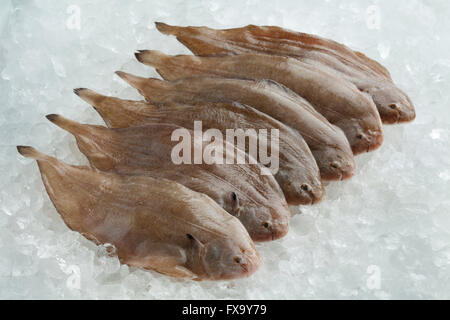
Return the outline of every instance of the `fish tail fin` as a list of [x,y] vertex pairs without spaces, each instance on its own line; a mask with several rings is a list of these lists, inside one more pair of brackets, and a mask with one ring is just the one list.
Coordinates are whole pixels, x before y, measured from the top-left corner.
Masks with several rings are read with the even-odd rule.
[[143,101],[124,100],[116,97],[106,96],[85,88],[74,90],[77,95],[92,106],[101,117],[109,128],[121,128],[144,124],[144,118],[142,115],[145,111],[154,109],[156,107]]
[[133,87],[138,90],[139,93],[145,97],[148,98],[147,88],[148,89],[150,89],[158,82],[150,80],[158,80],[156,79],[149,79],[137,76],[124,72],[120,71],[116,71],[116,74],[126,82]]
[[76,95],[77,95],[83,100],[89,104],[95,107],[101,103],[107,96],[102,95],[92,90],[85,88],[77,88],[73,90]]
[[[100,115],[108,126],[109,127],[115,127],[111,122],[110,124],[109,118],[114,116],[118,111],[116,107],[117,106],[117,102],[122,100],[115,98],[106,96],[98,93],[92,90],[84,88],[78,88],[74,89],[74,93],[80,97],[83,100],[92,106]],[[118,118],[120,119],[122,115],[119,115]]]
[[115,73],[126,82],[132,86],[133,87],[139,90],[143,88],[146,78],[137,76],[132,74],[127,73],[122,71],[116,71]]
[[77,136],[83,132],[88,126],[63,117],[59,115],[55,114],[50,114],[46,116],[47,119],[56,125],[65,130],[76,136]]
[[107,171],[112,168],[113,160],[105,155],[104,151],[106,147],[104,144],[94,143],[99,141],[99,139],[104,138],[107,142],[109,139],[110,129],[100,126],[96,126],[79,123],[65,118],[59,115],[53,114],[46,116],[49,120],[58,126],[74,135],[77,141],[78,148],[88,159],[92,166],[103,171]]
[[192,70],[186,70],[186,66],[183,62],[184,60],[184,56],[170,56],[159,51],[155,50],[141,50],[135,53],[135,55],[137,60],[144,64],[155,68],[158,73],[163,79],[171,81],[176,79],[180,77],[183,73],[190,73]]
[[164,96],[166,91],[171,87],[170,83],[166,81],[154,78],[147,78],[139,77],[134,75],[119,71],[117,71],[116,74],[132,86],[139,91],[139,93],[145,97],[147,101],[151,101],[155,100],[158,101],[159,97]]
[[[230,53],[238,49],[234,49],[231,47],[213,44],[211,40],[217,37],[223,40],[227,39],[227,32],[224,33],[220,30],[211,29],[206,27],[183,26],[173,26],[160,22],[155,22],[157,30],[163,34],[175,36],[177,40],[189,49],[193,53],[196,55],[206,55]],[[235,30],[231,33],[237,32]]]
[[54,159],[54,158],[43,153],[30,146],[17,146],[17,149],[20,154],[25,157],[37,160],[49,160]]
[[[98,93],[92,90],[84,88],[78,88],[73,90],[75,94],[76,94],[83,100],[92,106],[105,120],[105,116],[109,115],[110,113],[114,113],[116,110],[116,101],[121,99],[106,96]],[[109,123],[108,124],[109,127]]]
[[155,27],[156,25],[157,30],[163,34],[168,35],[177,35],[179,29],[181,29],[180,27],[172,26],[162,22],[155,22]]
[[167,59],[169,56],[160,51],[156,50],[138,50],[135,54],[136,59],[140,62],[142,63],[156,68],[162,64],[164,64]]

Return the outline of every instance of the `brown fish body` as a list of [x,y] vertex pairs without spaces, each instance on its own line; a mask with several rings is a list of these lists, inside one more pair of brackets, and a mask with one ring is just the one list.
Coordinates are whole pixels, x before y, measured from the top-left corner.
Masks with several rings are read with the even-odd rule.
[[231,78],[270,79],[284,85],[307,100],[331,123],[341,128],[345,133],[355,155],[378,148],[382,142],[382,124],[377,110],[372,100],[366,95],[362,93],[351,83],[325,71],[313,65],[304,63],[292,58],[273,55],[250,54],[200,57],[189,55],[168,56],[160,52],[146,50],[136,54],[138,60],[148,65],[153,66],[164,79],[172,81],[191,76],[217,76]]
[[58,212],[69,227],[98,244],[113,244],[122,263],[152,270],[175,277],[186,277],[198,280],[207,279],[213,280],[228,279],[246,276],[255,271],[260,263],[260,258],[247,232],[238,219],[230,215],[207,196],[191,190],[173,181],[145,176],[124,176],[101,172],[82,166],[71,166],[41,153],[30,147],[18,147],[19,152],[23,155],[37,160],[43,181],[47,191]]
[[217,30],[205,27],[180,27],[172,26],[162,23],[156,23],[158,30],[165,34],[175,35],[177,39],[197,55],[231,54],[260,53],[285,56],[290,56],[311,64],[323,67],[352,82],[362,91],[368,93],[373,99],[384,123],[411,122],[415,117],[414,105],[406,94],[394,84],[388,71],[384,66],[362,54],[334,41],[309,34],[297,32],[273,26],[260,26],[250,25],[240,28]]
[[381,76],[366,68],[356,68],[354,64],[346,64],[342,62],[337,58],[329,54],[315,51],[302,57],[294,57],[303,62],[316,66],[345,79],[353,84],[361,91],[369,95],[374,102],[383,123],[388,124],[407,122],[411,121],[415,119],[415,109],[413,104],[409,97],[388,78]]
[[[195,191],[204,192],[231,214],[239,218],[246,228],[254,241],[267,241],[277,239],[285,235],[288,231],[290,213],[284,196],[278,184],[272,175],[261,175],[262,166],[255,164],[249,164],[248,159],[246,164],[208,164],[204,162],[199,164],[175,164],[172,158],[172,152],[178,141],[172,141],[172,134],[179,126],[167,124],[150,124],[144,126],[114,129],[98,126],[80,124],[57,115],[48,115],[49,120],[74,135],[81,152],[87,157],[91,165],[99,170],[130,175],[149,175],[163,178],[172,179]],[[190,151],[194,156],[194,143]]]
[[[132,101],[104,96],[87,89],[76,89],[76,93],[83,99],[95,107],[109,127],[123,127],[138,126],[155,123],[169,123],[194,130],[194,121],[201,121],[203,129],[219,129],[223,134],[228,129],[240,129],[245,130],[249,128],[257,130],[262,129],[268,130],[275,129],[279,130],[278,152],[279,156],[279,171],[274,175],[284,193],[288,204],[295,205],[317,203],[322,197],[324,192],[320,177],[320,173],[315,160],[309,148],[303,138],[295,131],[269,116],[251,107],[235,103],[205,103],[190,105],[172,103],[156,106],[143,101]],[[271,139],[267,139],[268,149],[272,150],[277,147],[271,144]],[[253,138],[258,142],[258,133],[249,135],[248,140]],[[249,152],[249,144],[246,142],[244,151]]]
[[153,103],[162,103],[177,102],[182,103],[217,102],[237,102],[248,105],[276,119],[300,133],[308,145],[318,165],[322,179],[327,180],[337,180],[349,178],[353,175],[355,166],[353,155],[348,140],[341,129],[331,124],[305,100],[285,87],[275,82],[266,80],[258,81],[252,80],[200,77],[185,79],[174,82],[143,78],[120,72],[116,73],[133,86],[149,101]]

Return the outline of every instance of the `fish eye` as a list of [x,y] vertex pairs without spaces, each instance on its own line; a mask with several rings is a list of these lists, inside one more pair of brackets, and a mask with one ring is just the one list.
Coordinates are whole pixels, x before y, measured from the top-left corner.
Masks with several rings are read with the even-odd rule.
[[305,191],[310,191],[311,189],[311,187],[307,184],[302,184],[301,187],[302,190]]
[[265,228],[269,228],[271,224],[269,224],[271,223],[266,221],[262,223],[262,226]]
[[388,106],[390,107],[390,108],[394,110],[397,109],[397,105],[396,104],[392,104]]
[[358,134],[356,137],[359,139],[362,139],[363,137],[363,135],[362,134]]
[[338,167],[339,169],[339,163],[336,161],[334,161],[330,163],[330,166],[337,169]]
[[237,263],[240,264],[242,260],[240,257],[236,256],[232,259]]

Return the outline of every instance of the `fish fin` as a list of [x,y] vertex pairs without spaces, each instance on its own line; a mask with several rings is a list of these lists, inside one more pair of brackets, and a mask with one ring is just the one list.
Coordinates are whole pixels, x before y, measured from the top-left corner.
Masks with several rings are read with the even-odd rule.
[[211,46],[205,45],[204,41],[202,40],[195,39],[195,34],[202,34],[203,27],[189,27],[173,26],[160,22],[155,22],[157,30],[163,34],[167,35],[171,35],[175,36],[178,41],[186,47],[193,53],[196,55],[206,53],[210,53],[209,51],[215,49]]
[[363,53],[358,51],[354,51],[355,54],[367,64],[374,69],[379,73],[389,79],[391,79],[391,76],[389,71],[382,65],[378,62],[368,57],[364,54]]
[[31,158],[37,160],[49,160],[54,158],[41,152],[30,146],[17,146],[17,149],[19,153],[23,156],[27,158]]
[[100,115],[103,119],[109,128],[112,126],[106,118],[111,111],[111,105],[113,104],[114,98],[102,95],[92,90],[84,88],[78,88],[74,89],[74,93],[80,97],[83,100],[93,107]]
[[[116,74],[136,89],[137,89],[140,94],[144,96],[147,101],[152,101],[152,97],[160,94],[164,95],[164,91],[168,89],[170,85],[167,81],[155,78],[145,78],[126,73],[125,72],[117,71]],[[158,99],[155,100],[158,101]]]
[[[76,139],[79,150],[87,157],[92,166],[102,171],[108,171],[114,169],[114,162],[106,155],[99,151],[97,144],[92,142],[98,141],[99,135],[108,132],[106,128],[102,126],[82,124],[65,118],[59,115],[52,114],[47,116],[48,119],[55,124],[65,130],[71,133]],[[98,130],[106,129],[103,131],[98,131]]]
[[199,279],[197,275],[186,268],[178,265],[173,267],[164,269],[164,272],[159,272],[173,277],[183,278],[187,278],[195,280]]
[[108,127],[112,128],[117,127],[129,127],[128,122],[129,118],[127,113],[129,105],[139,101],[125,100],[100,94],[92,90],[84,88],[79,88],[74,90],[75,94],[76,94],[82,99],[93,107],[102,118]]
[[157,30],[163,34],[168,35],[177,35],[178,32],[177,32],[180,27],[172,26],[162,22],[155,22],[155,27],[156,25]]
[[187,260],[186,250],[178,246],[161,243],[147,243],[145,242],[140,244],[137,250],[140,250],[123,259],[124,263],[135,266],[153,270],[163,274],[175,277],[188,278],[195,278],[198,276],[186,268],[185,264]]
[[87,128],[87,125],[84,125],[80,123],[73,121],[56,114],[50,114],[46,116],[46,118],[53,123],[63,129],[73,134],[74,135],[76,135],[82,132],[84,128]]
[[23,156],[28,158],[35,159],[38,163],[43,162],[49,163],[52,165],[57,165],[61,167],[84,169],[92,169],[87,166],[83,165],[70,165],[52,156],[43,153],[30,146],[17,146],[17,149],[19,153]]
[[124,72],[120,71],[116,71],[115,73],[126,82],[133,87],[138,90],[139,93],[145,97],[146,96],[144,91],[146,78],[141,77],[137,76]]
[[187,238],[192,241],[193,246],[201,249],[204,247],[203,243],[191,234],[186,234]]
[[89,104],[93,106],[95,106],[99,104],[103,99],[107,98],[107,96],[102,95],[92,90],[85,88],[77,88],[73,90],[76,95],[77,95],[83,100]]
[[184,68],[181,66],[182,70],[177,70],[181,67],[177,62],[177,57],[195,57],[193,56],[185,55],[181,55],[173,56],[167,55],[162,52],[155,50],[142,50],[134,54],[136,58],[142,63],[148,66],[154,67],[157,73],[165,80],[176,80],[180,77],[174,76],[180,73],[183,74]]
[[146,65],[152,66],[153,67],[157,67],[166,61],[170,56],[163,53],[163,52],[156,50],[140,50],[135,53],[135,55],[136,59],[140,62]]
[[141,87],[143,82],[146,78],[141,77],[131,74],[121,71],[116,71],[115,73],[126,82],[135,88],[138,89]]
[[193,252],[192,250],[194,256],[198,256],[199,259],[201,259],[204,254],[205,247],[203,243],[201,241],[191,234],[187,233],[189,234],[186,234],[187,237],[190,241],[193,249]]

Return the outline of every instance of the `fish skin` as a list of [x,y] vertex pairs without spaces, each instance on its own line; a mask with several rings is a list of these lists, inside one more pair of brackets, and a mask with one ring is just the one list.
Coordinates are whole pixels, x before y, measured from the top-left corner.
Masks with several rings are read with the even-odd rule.
[[159,31],[167,35],[173,35],[192,52],[197,55],[259,53],[294,57],[302,61],[323,67],[353,83],[362,91],[367,93],[373,98],[384,124],[400,123],[413,121],[416,115],[414,106],[408,95],[395,85],[388,70],[378,62],[369,58],[360,52],[354,51],[342,44],[318,36],[289,30],[274,26],[260,26],[250,25],[239,28],[217,30],[206,27],[179,27],[157,22],[156,26]]
[[[209,197],[189,189],[173,181],[145,176],[125,176],[97,171],[86,166],[75,166],[69,165],[27,146],[18,146],[18,150],[23,156],[36,159],[48,194],[56,209],[68,227],[98,244],[110,243],[115,246],[121,263],[152,270],[175,277],[190,278],[196,280],[217,280],[238,278],[252,274],[260,265],[260,258],[247,232],[238,219],[228,214]],[[216,253],[216,258],[211,252]]]
[[283,191],[289,205],[314,204],[321,200],[324,194],[324,189],[320,177],[319,169],[315,160],[304,139],[296,132],[282,123],[251,107],[235,103],[204,103],[192,105],[187,105],[175,103],[168,103],[158,106],[142,101],[123,100],[118,98],[105,96],[88,89],[75,89],[76,94],[95,108],[109,127],[117,128],[144,125],[154,123],[170,123],[193,130],[194,121],[202,121],[203,131],[211,128],[218,129],[223,133],[228,129],[279,129],[279,167],[279,171],[274,175]]
[[158,51],[150,50],[144,50],[136,53],[137,59],[144,64],[155,67],[157,71],[165,80],[174,81],[187,77],[202,76],[215,76],[228,78],[271,79],[287,87],[310,102],[329,122],[341,128],[345,133],[355,155],[377,149],[381,145],[383,138],[383,131],[380,116],[371,98],[361,92],[351,83],[338,77],[333,73],[325,72],[323,68],[318,67],[287,57],[272,55],[250,54],[211,56],[204,57],[189,55],[170,56]]
[[[228,213],[239,218],[246,228],[253,240],[258,242],[275,240],[282,237],[287,233],[289,228],[290,212],[283,194],[273,175],[261,175],[262,166],[255,164],[232,164],[228,165],[189,164],[175,165],[171,158],[172,149],[179,141],[171,141],[173,131],[181,127],[169,124],[150,124],[144,126],[114,129],[96,125],[81,124],[58,115],[48,115],[47,118],[53,123],[74,135],[80,150],[88,159],[91,165],[99,170],[129,175],[147,175],[174,180],[197,192],[205,193],[223,207]],[[191,154],[195,153],[192,147]]]
[[237,102],[248,105],[278,120],[300,133],[308,145],[318,165],[322,180],[342,180],[350,178],[355,172],[355,163],[352,151],[346,136],[341,129],[331,124],[304,99],[282,85],[269,80],[256,81],[252,80],[200,77],[188,78],[173,82],[166,81],[153,78],[149,79],[136,76],[117,70],[118,75],[141,93],[150,103],[165,103],[172,102],[187,103],[210,102]]

